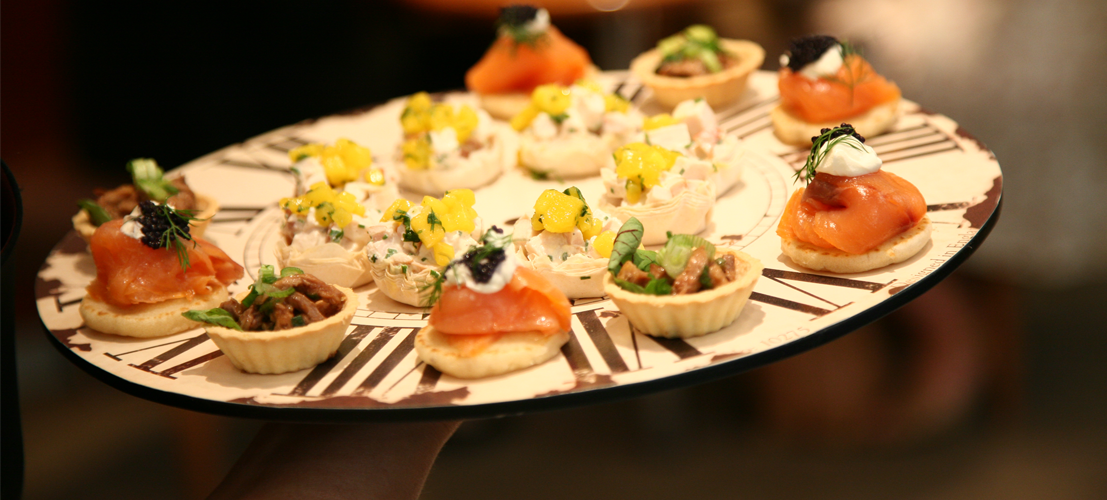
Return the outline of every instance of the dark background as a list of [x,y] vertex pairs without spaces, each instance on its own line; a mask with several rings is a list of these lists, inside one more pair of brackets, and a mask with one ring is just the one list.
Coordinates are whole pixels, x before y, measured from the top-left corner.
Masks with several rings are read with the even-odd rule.
[[[903,88],[905,96],[955,119],[997,153],[1005,175],[1004,214],[983,249],[947,282],[885,321],[786,362],[713,383],[625,402],[465,424],[446,447],[428,482],[425,498],[672,498],[676,497],[831,498],[1107,498],[1107,341],[1099,312],[1107,296],[1107,245],[1104,238],[1107,104],[1104,96],[1107,8],[1093,0],[1050,4],[994,0],[877,2],[865,0],[652,1],[599,13],[586,2],[549,2],[557,26],[588,49],[601,69],[619,69],[658,40],[694,22],[711,22],[723,36],[752,39],[767,49],[765,69],[773,69],[789,38],[814,31],[833,32],[860,42],[875,67]],[[212,489],[255,432],[258,422],[205,415],[150,403],[113,390],[68,363],[45,339],[31,293],[34,276],[50,248],[69,230],[76,199],[126,180],[125,161],[150,156],[170,168],[270,129],[416,92],[462,88],[464,73],[492,42],[494,8],[432,10],[399,2],[230,2],[212,5],[48,0],[1,5],[0,152],[21,186],[26,212],[17,248],[4,267],[4,324],[13,319],[16,346],[26,464],[25,498],[196,498]],[[936,379],[918,383],[909,368],[918,367]]]

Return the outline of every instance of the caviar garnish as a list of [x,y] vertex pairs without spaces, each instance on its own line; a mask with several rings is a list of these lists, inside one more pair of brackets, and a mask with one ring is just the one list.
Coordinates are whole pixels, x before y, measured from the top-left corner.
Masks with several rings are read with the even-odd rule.
[[545,36],[545,31],[537,32],[529,30],[526,25],[537,18],[539,12],[539,8],[529,5],[509,5],[500,9],[500,15],[497,21],[497,26],[500,33],[509,36],[518,44],[526,44],[534,46],[538,40]]
[[[838,144],[851,138],[862,144],[866,141],[849,123],[842,123],[839,127],[822,129],[820,135],[811,138],[812,147],[803,168],[796,172],[795,181],[803,180],[809,183],[815,176],[817,167],[823,160],[832,148]],[[858,148],[859,146],[850,142],[845,143],[852,147]]]
[[188,253],[183,241],[193,241],[190,231],[189,221],[196,220],[188,210],[177,210],[166,204],[158,204],[147,199],[139,204],[140,215],[135,221],[141,225],[143,237],[139,240],[147,246],[154,249],[167,248],[173,247],[183,268],[187,268],[189,264]]
[[789,59],[787,66],[794,72],[798,72],[806,65],[816,61],[829,49],[840,44],[838,40],[833,37],[825,35],[809,35],[802,37],[793,39],[790,44],[787,54]]

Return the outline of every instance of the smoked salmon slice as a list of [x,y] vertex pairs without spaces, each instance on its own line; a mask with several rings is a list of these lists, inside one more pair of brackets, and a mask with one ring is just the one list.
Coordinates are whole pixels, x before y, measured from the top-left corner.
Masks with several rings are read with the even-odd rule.
[[916,225],[926,213],[926,204],[920,191],[909,182],[893,174],[879,170],[869,174],[853,177],[845,177],[818,173],[806,189],[799,188],[788,201],[778,226],[777,234],[783,238],[792,238],[821,248],[836,249],[852,254],[863,254]]
[[899,87],[875,72],[867,61],[856,55],[848,55],[835,77],[831,79],[822,78],[811,80],[784,67],[780,71],[778,84],[783,110],[809,123],[835,122],[858,116],[879,105],[891,102],[902,97]]
[[535,41],[533,46],[525,43],[518,43],[509,36],[500,36],[478,62],[465,74],[466,86],[471,91],[486,94],[517,92],[529,93],[536,87],[543,84],[554,83],[567,86],[584,77],[592,63],[587,51],[565,36],[554,26],[549,26],[545,36]]
[[549,335],[570,330],[570,304],[565,295],[533,270],[521,266],[516,269],[510,282],[500,291],[490,294],[478,293],[466,287],[455,285],[444,285],[441,296],[432,309],[428,324],[449,337],[474,336],[492,337],[473,341],[490,344],[499,334],[518,332],[538,332],[545,335]]
[[155,303],[178,298],[189,298],[210,293],[213,288],[229,285],[244,275],[244,269],[219,248],[203,239],[195,238],[196,246],[185,240],[190,266],[183,270],[176,253],[172,248],[153,249],[122,232],[123,218],[102,224],[91,237],[90,248],[96,266],[97,276],[87,288],[89,295],[95,299],[122,307],[145,303]]

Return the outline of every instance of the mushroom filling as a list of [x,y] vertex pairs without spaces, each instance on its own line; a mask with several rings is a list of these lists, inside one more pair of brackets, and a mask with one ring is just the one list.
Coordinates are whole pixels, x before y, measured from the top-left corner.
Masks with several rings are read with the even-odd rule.
[[290,329],[326,319],[342,310],[346,300],[345,295],[336,288],[311,275],[303,274],[295,274],[278,279],[270,285],[276,291],[268,293],[268,297],[263,300],[259,295],[249,306],[245,306],[233,297],[220,305],[238,324],[244,331],[266,331]]
[[696,293],[701,290],[716,288],[737,279],[736,261],[732,254],[726,254],[714,259],[709,259],[706,250],[702,247],[696,247],[692,252],[684,269],[675,278],[668,275],[663,267],[655,263],[650,263],[648,271],[641,270],[630,261],[624,262],[616,278],[645,288],[652,280],[662,280],[670,286],[672,295]]

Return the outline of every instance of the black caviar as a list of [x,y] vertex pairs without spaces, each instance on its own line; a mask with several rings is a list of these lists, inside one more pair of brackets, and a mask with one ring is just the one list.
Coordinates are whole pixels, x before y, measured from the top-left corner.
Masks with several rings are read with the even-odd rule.
[[159,205],[149,200],[138,203],[141,214],[136,220],[141,226],[143,235],[140,241],[150,248],[158,249],[170,243],[170,239],[165,238],[165,232],[174,231],[178,237],[185,239],[191,239],[190,234],[189,222],[167,205]]
[[821,135],[831,133],[826,138],[827,141],[831,140],[835,138],[848,135],[856,138],[859,142],[864,143],[866,139],[855,130],[851,124],[845,123],[841,123],[839,127],[835,127],[834,129],[826,128],[821,129],[820,136],[815,136],[811,138],[812,144],[816,142]]
[[499,23],[505,25],[515,28],[520,27],[536,18],[539,9],[531,5],[509,5],[500,9]]
[[834,46],[839,45],[839,41],[833,37],[825,35],[810,35],[798,38],[792,40],[787,53],[789,57],[788,67],[794,72],[798,72],[805,66],[810,63],[817,61],[827,50]]

